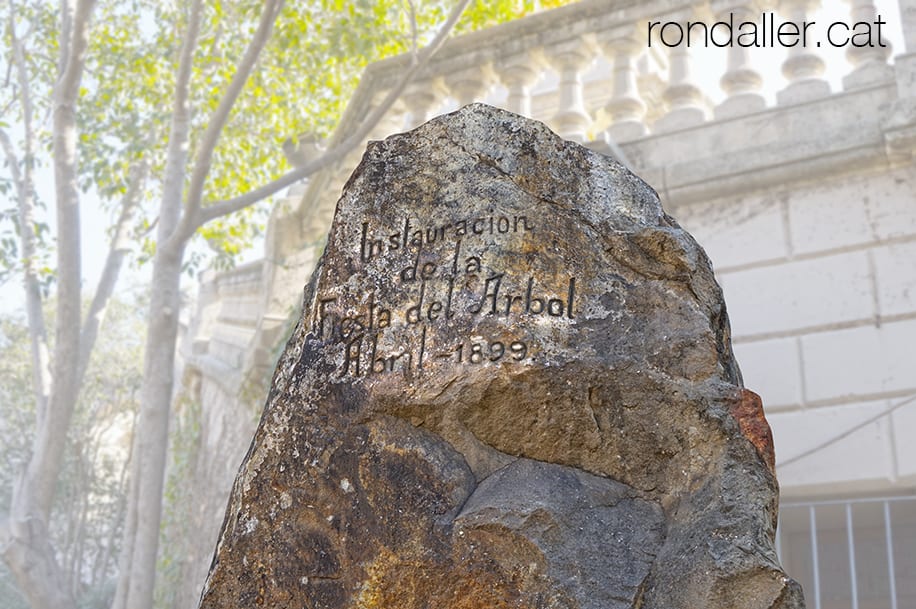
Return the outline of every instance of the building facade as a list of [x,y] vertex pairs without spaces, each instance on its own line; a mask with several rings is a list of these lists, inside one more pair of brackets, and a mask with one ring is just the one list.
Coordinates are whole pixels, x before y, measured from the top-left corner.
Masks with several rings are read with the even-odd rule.
[[[561,135],[618,158],[657,190],[666,208],[707,249],[725,293],[736,352],[747,387],[761,394],[775,438],[782,502],[778,548],[788,572],[803,582],[810,608],[916,608],[916,106],[916,0],[839,3],[825,14],[817,0],[747,1],[587,0],[449,41],[369,135],[372,140],[414,127],[433,115],[481,100],[544,121]],[[205,279],[184,341],[184,397],[201,405],[201,433],[194,475],[209,482],[190,519],[202,538],[188,558],[183,577],[191,597],[202,583],[232,481],[255,428],[269,375],[300,305],[301,291],[320,254],[340,190],[361,156],[362,147],[339,164],[293,189],[272,215],[263,259]],[[898,40],[844,48],[839,56],[823,38],[781,49],[666,46],[678,29],[669,25],[666,38],[649,36],[649,24],[816,21],[848,26],[882,20]],[[345,139],[394,85],[408,58],[398,57],[369,66],[330,145]],[[289,158],[300,161],[316,151],[306,136]]]

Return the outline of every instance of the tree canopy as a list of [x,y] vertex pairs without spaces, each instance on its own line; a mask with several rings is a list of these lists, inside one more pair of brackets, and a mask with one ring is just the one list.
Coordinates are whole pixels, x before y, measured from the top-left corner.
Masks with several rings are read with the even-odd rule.
[[[434,28],[444,22],[452,2],[441,0],[417,3],[401,0],[313,0],[283,5],[272,34],[220,134],[206,182],[206,200],[227,200],[271,181],[291,170],[281,151],[283,142],[303,132],[325,137],[333,131],[364,69],[370,62],[406,51],[429,40]],[[132,223],[133,233],[142,244],[138,261],[148,260],[156,243],[148,228],[155,222],[177,74],[176,65],[188,19],[186,3],[149,0],[98,0],[90,26],[84,74],[77,102],[79,137],[79,186],[116,218],[125,197],[138,196],[144,204]],[[22,151],[28,122],[35,138],[32,162],[38,171],[49,172],[51,91],[57,78],[60,31],[63,23],[54,4],[39,0],[14,0],[0,5],[0,16],[7,30],[2,51],[7,77],[0,91],[3,127]],[[195,46],[189,92],[191,159],[256,29],[262,1],[208,1],[203,6],[199,39]],[[224,256],[235,256],[247,245],[262,219],[249,210],[204,226],[199,233]],[[471,5],[455,28],[456,32],[475,30],[515,18],[551,2],[502,0]],[[16,234],[19,217],[14,205],[0,211],[4,227],[0,263],[7,274],[19,263]],[[53,264],[48,261],[48,220],[37,216],[33,224],[40,246],[42,277],[53,275]],[[26,65],[25,80],[13,78],[15,46],[20,46]],[[11,177],[0,174],[0,190],[11,191]],[[32,109],[25,113],[21,97],[27,89]],[[25,163],[27,154],[20,154],[18,164]]]

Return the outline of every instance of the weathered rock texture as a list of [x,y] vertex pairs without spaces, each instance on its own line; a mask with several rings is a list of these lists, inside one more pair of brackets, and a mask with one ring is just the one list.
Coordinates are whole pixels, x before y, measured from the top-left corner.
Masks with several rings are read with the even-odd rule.
[[368,608],[785,609],[803,607],[801,589],[780,570],[772,545],[777,508],[771,437],[757,396],[741,387],[722,296],[704,252],[662,209],[654,191],[617,163],[554,135],[544,125],[487,106],[473,105],[371,146],[342,194],[324,256],[306,292],[303,316],[281,359],[262,420],[236,482],[201,606],[209,609],[243,607]]

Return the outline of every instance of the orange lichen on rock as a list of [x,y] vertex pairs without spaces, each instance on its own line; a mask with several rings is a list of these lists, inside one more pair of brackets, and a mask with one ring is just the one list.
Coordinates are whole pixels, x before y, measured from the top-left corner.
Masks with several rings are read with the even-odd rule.
[[741,389],[738,400],[731,405],[729,411],[739,424],[742,433],[755,447],[758,453],[768,466],[771,472],[775,472],[775,455],[774,444],[771,429],[765,417],[761,397],[749,389]]

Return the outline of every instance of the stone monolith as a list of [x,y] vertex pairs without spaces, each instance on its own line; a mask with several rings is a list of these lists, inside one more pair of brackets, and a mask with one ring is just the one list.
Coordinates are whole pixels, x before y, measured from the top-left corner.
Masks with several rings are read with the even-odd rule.
[[723,297],[704,251],[662,208],[653,189],[613,160],[556,136],[543,124],[483,105],[472,105],[370,146],[340,197],[324,254],[305,292],[302,316],[279,362],[258,431],[238,474],[200,606],[206,609],[253,607],[327,609],[360,608],[409,609],[791,609],[804,607],[801,590],[780,568],[773,547],[778,495],[770,433],[758,396],[744,388],[732,351]]

